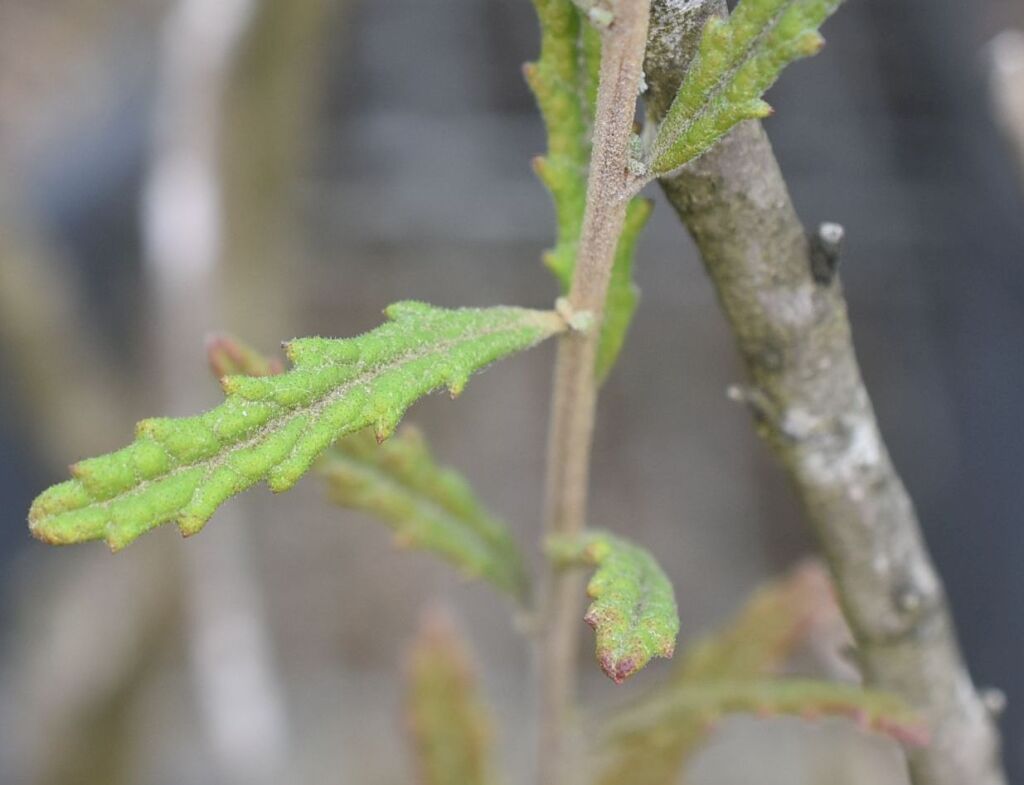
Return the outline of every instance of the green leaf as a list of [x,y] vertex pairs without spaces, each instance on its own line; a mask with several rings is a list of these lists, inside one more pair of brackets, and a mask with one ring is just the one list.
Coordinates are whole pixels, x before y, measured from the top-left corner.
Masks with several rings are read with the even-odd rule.
[[541,49],[538,61],[524,66],[524,74],[537,100],[547,131],[548,153],[533,160],[535,171],[550,193],[555,207],[557,235],[555,247],[546,253],[544,260],[561,284],[563,293],[569,290],[586,199],[586,184],[590,153],[590,125],[593,111],[590,105],[590,72],[581,55],[581,37],[586,26],[581,23],[579,12],[570,0],[534,0],[541,29]]
[[425,394],[444,386],[457,396],[472,373],[496,360],[526,348],[564,329],[564,322],[556,313],[506,307],[446,310],[415,302],[402,302],[385,310],[390,322],[354,339],[305,338],[292,341],[286,348],[294,367],[287,373],[270,377],[228,376],[221,381],[228,399],[215,409],[196,417],[149,419],[138,424],[135,443],[116,452],[73,465],[74,479],[49,488],[34,501],[29,516],[30,529],[36,537],[56,545],[103,538],[116,551],[159,524],[176,519],[183,534],[195,534],[226,499],[265,479],[274,492],[290,489],[332,441],[371,425],[381,440],[390,435],[408,407]]
[[618,713],[607,730],[608,737],[627,746],[632,740],[648,738],[662,729],[699,722],[705,729],[713,727],[724,715],[753,714],[762,717],[785,715],[814,719],[826,716],[844,717],[853,721],[863,730],[886,734],[905,744],[919,746],[927,742],[927,732],[921,721],[902,699],[890,694],[867,689],[855,684],[799,679],[763,679],[753,680],[710,682],[699,684],[677,684],[635,707]]
[[596,374],[599,383],[603,382],[617,361],[638,303],[639,291],[633,280],[633,262],[637,240],[653,209],[653,204],[650,200],[637,198],[631,201],[628,207],[623,230],[618,243],[607,296],[596,362]]
[[[559,282],[563,294],[567,293],[571,285],[586,202],[587,179],[591,152],[591,136],[600,60],[600,34],[584,20],[584,13],[569,0],[534,0],[541,28],[541,52],[538,61],[524,67],[526,78],[536,98],[547,129],[548,154],[534,160],[534,169],[552,197],[556,218],[556,246],[545,254],[544,261]],[[626,225],[619,240],[603,320],[596,373],[602,382],[614,365],[626,337],[637,302],[637,290],[633,280],[632,269],[637,239],[651,212],[651,202],[636,197],[630,204]]]
[[862,730],[886,735],[909,747],[927,744],[928,732],[922,720],[898,697],[851,684],[801,679],[745,679],[737,681],[677,682],[652,693],[625,710],[619,710],[598,736],[594,755],[602,764],[601,775],[594,781],[599,785],[674,785],[687,762],[727,715],[752,714],[761,717],[788,715],[812,720],[828,716],[843,717],[855,722]]
[[491,719],[480,698],[469,656],[448,618],[435,613],[426,617],[410,652],[407,673],[406,704],[419,785],[491,785],[496,781],[491,771]]
[[593,601],[583,619],[595,630],[597,659],[603,671],[618,684],[642,668],[655,656],[668,658],[673,655],[679,622],[675,598],[671,584],[654,559],[644,550],[608,533],[595,531],[576,538],[554,538],[548,542],[548,555],[560,566],[587,565],[598,568],[587,586],[587,594]]
[[771,113],[771,107],[760,98],[776,80],[785,66],[800,58],[815,54],[825,43],[817,29],[838,7],[842,0],[741,0],[728,19],[712,18],[705,28],[698,53],[693,60],[657,134],[649,156],[651,174],[659,176],[675,170],[701,155],[734,126],[743,120],[762,118]]
[[528,596],[528,583],[520,552],[504,524],[489,514],[460,474],[436,464],[419,430],[405,425],[395,437],[379,445],[369,431],[342,438],[325,454],[318,467],[329,483],[331,497],[338,504],[366,512],[390,524],[400,544],[436,553],[459,568],[467,576],[486,580],[521,601]]
[[830,579],[820,562],[810,561],[800,565],[786,575],[756,590],[743,607],[729,623],[688,647],[680,661],[673,679],[687,683],[726,680],[754,679],[773,673],[783,666],[793,651],[826,623],[841,620]]
[[[784,665],[791,652],[824,624],[840,617],[829,579],[823,567],[818,562],[809,562],[799,566],[789,574],[756,590],[732,620],[685,650],[669,684],[660,686],[637,700],[630,711],[643,718],[647,706],[658,706],[665,692],[724,682],[733,685],[743,681],[763,680]],[[602,773],[598,781],[604,785],[616,785],[626,778],[634,785],[673,785],[688,758],[706,739],[713,726],[702,706],[701,711],[674,717],[671,721],[636,723],[632,731],[604,756]],[[717,716],[717,708],[710,714]]]
[[[520,552],[505,525],[490,514],[473,493],[467,482],[456,472],[436,464],[421,432],[413,426],[403,426],[397,435],[380,444],[369,429],[338,439],[318,462],[319,472],[327,479],[332,499],[338,504],[370,514],[390,525],[400,545],[433,551],[459,568],[466,576],[487,580],[523,603],[528,597],[528,582]],[[211,367],[218,376],[234,373],[259,376],[283,373],[283,366],[233,336],[220,335],[208,340],[207,351]]]

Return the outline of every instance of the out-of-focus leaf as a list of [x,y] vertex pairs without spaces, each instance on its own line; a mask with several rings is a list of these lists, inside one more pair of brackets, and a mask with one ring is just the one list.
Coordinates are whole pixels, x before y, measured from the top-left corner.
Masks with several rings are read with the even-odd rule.
[[682,652],[679,665],[669,683],[651,691],[618,714],[602,736],[601,774],[596,781],[601,785],[674,785],[688,758],[700,747],[723,715],[737,712],[807,714],[856,714],[854,718],[868,727],[907,741],[920,738],[921,728],[903,704],[896,699],[849,685],[810,681],[783,681],[767,678],[785,664],[790,654],[817,628],[838,617],[832,586],[823,567],[815,561],[798,566],[789,575],[757,590],[731,622]]
[[268,376],[284,373],[284,364],[280,359],[268,357],[231,335],[225,334],[216,334],[207,339],[207,358],[212,372],[218,379],[234,375],[257,376]]
[[698,641],[683,652],[674,679],[692,683],[714,680],[735,680],[761,677],[775,672],[814,628],[839,614],[830,580],[823,566],[817,562],[805,562],[787,575],[756,590],[744,606],[728,624]]
[[762,118],[771,113],[771,108],[761,97],[790,62],[817,53],[825,43],[817,28],[840,6],[841,0],[741,0],[727,19],[712,17],[705,28],[698,53],[693,60],[655,138],[649,157],[651,174],[658,176],[669,173],[701,155],[742,120]]
[[476,681],[465,647],[447,617],[434,613],[425,617],[417,638],[410,651],[407,674],[406,707],[419,785],[493,785],[491,754],[491,719],[478,693]]
[[526,598],[528,585],[520,552],[504,524],[492,516],[479,501],[460,474],[436,464],[419,430],[404,426],[396,436],[379,445],[370,431],[342,438],[322,458],[318,468],[328,481],[331,497],[338,504],[366,512],[390,525],[399,544],[436,553],[460,569],[466,576],[486,580],[521,601]]
[[650,200],[637,198],[632,200],[628,208],[622,233],[618,243],[607,296],[596,362],[596,372],[599,383],[603,382],[614,366],[623,346],[639,300],[639,290],[633,279],[633,264],[637,241],[653,209],[653,204]]
[[733,682],[723,681],[694,684],[678,683],[628,710],[618,713],[608,728],[608,736],[617,744],[628,745],[635,740],[643,741],[658,733],[659,729],[670,728],[680,724],[692,727],[696,722],[706,729],[712,728],[724,715],[749,714],[764,717],[787,715],[812,720],[827,716],[844,717],[853,721],[863,730],[885,734],[904,744],[918,746],[926,743],[928,736],[925,726],[902,699],[890,694],[866,689],[855,684],[799,679],[758,679]]

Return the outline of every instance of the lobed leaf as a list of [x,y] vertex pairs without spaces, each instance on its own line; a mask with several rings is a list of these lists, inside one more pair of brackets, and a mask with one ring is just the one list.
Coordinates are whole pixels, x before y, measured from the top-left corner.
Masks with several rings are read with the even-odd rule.
[[395,437],[379,445],[369,431],[342,438],[325,454],[318,467],[329,483],[331,497],[338,504],[369,513],[389,524],[400,544],[436,553],[457,567],[467,576],[486,580],[521,601],[528,597],[528,582],[520,552],[504,524],[489,514],[460,474],[436,464],[419,430],[404,426]]
[[623,346],[639,300],[639,290],[633,280],[633,263],[637,241],[653,209],[653,201],[638,198],[632,200],[628,206],[623,230],[618,243],[607,294],[596,361],[596,374],[599,383],[603,382],[614,366]]
[[648,738],[660,729],[699,722],[705,729],[713,727],[723,716],[735,714],[753,714],[760,717],[788,715],[812,720],[827,716],[843,717],[854,721],[861,729],[888,735],[903,744],[919,746],[927,743],[928,734],[922,722],[901,698],[891,694],[867,689],[855,684],[801,679],[758,679],[733,682],[679,683],[631,710],[619,713],[608,729],[608,735],[618,743],[628,745],[631,740]]
[[743,120],[762,118],[771,113],[771,107],[760,98],[790,62],[817,53],[825,42],[817,29],[838,7],[843,0],[741,0],[727,19],[711,18],[704,31],[699,49],[657,134],[649,156],[649,171],[656,176],[667,174],[701,155],[734,126]]
[[632,785],[674,785],[687,761],[707,739],[724,717],[737,714],[753,714],[759,717],[789,715],[811,720],[829,716],[842,717],[853,721],[863,730],[886,735],[907,746],[921,746],[928,742],[928,731],[923,723],[901,699],[890,694],[865,689],[857,685],[813,680],[759,678],[734,681],[675,682],[635,703],[633,707],[618,712],[602,733],[598,743],[604,767],[596,781],[599,785],[617,785],[627,781]]
[[814,560],[798,566],[786,575],[756,590],[743,607],[728,624],[687,648],[674,675],[675,680],[688,683],[716,680],[754,679],[776,672],[786,661],[795,648],[812,635],[814,630],[829,621],[840,618],[831,582],[823,565]]
[[[592,112],[589,86],[590,72],[581,53],[581,40],[588,26],[581,22],[580,13],[570,0],[533,0],[541,30],[541,47],[539,59],[524,66],[524,75],[538,103],[547,131],[547,155],[533,160],[535,172],[551,194],[556,214],[556,245],[544,257],[545,263],[560,282],[563,292],[568,291],[575,263],[576,245],[580,235],[586,198],[586,183],[590,152],[590,127]],[[599,40],[595,47],[599,54]]]
[[[787,575],[757,590],[731,621],[685,650],[669,684],[661,686],[638,699],[626,713],[643,717],[649,706],[658,706],[666,690],[672,691],[722,682],[734,685],[744,681],[761,680],[781,667],[794,649],[822,623],[838,616],[831,584],[823,567],[818,562],[807,562]],[[627,738],[615,745],[604,758],[600,784],[613,785],[627,780],[636,785],[673,785],[687,759],[706,739],[713,725],[702,707],[688,716],[679,715],[666,722],[635,723]]]
[[593,600],[584,619],[596,632],[596,655],[602,670],[618,684],[648,664],[654,656],[669,658],[673,655],[679,624],[676,602],[671,584],[654,559],[644,550],[608,533],[591,532],[575,539],[553,538],[548,544],[548,555],[561,566],[588,565],[598,568],[587,586],[588,596]]
[[[419,429],[405,425],[395,436],[380,444],[369,429],[340,438],[317,463],[320,473],[327,479],[333,500],[340,505],[364,511],[391,525],[401,545],[433,551],[456,566],[468,577],[483,578],[522,602],[528,598],[528,584],[521,554],[503,523],[491,516],[459,474],[436,464]],[[284,366],[230,335],[219,335],[207,342],[208,359],[215,373],[230,372],[258,376],[282,373]]]
[[491,720],[479,697],[469,657],[462,642],[446,617],[434,614],[425,618],[408,659],[406,704],[419,785],[488,785],[495,781],[491,771]]
[[[556,216],[556,246],[545,254],[544,261],[559,282],[564,295],[571,286],[585,207],[592,132],[600,59],[600,35],[585,19],[586,13],[575,6],[572,0],[533,0],[541,27],[541,51],[538,61],[525,66],[524,72],[542,113],[548,137],[548,155],[534,159],[534,169],[552,197]],[[619,240],[602,323],[596,374],[602,382],[614,365],[626,337],[637,302],[637,290],[633,280],[632,269],[637,239],[651,212],[652,202],[638,198],[631,201],[626,225]]]
[[564,321],[555,313],[516,308],[442,309],[413,301],[391,305],[385,312],[391,321],[359,337],[348,339],[304,338],[290,342],[286,351],[294,367],[287,373],[267,377],[227,376],[221,382],[228,397],[219,407],[196,417],[149,419],[138,424],[134,443],[114,453],[80,462],[72,467],[73,479],[50,488],[35,499],[28,517],[32,533],[54,545],[103,539],[116,551],[157,525],[174,519],[185,536],[199,531],[223,501],[264,479],[275,492],[287,490],[306,472],[314,460],[338,437],[372,426],[380,440],[390,435],[408,407],[422,396],[445,385],[457,396],[472,373],[500,358],[529,347],[564,329]]

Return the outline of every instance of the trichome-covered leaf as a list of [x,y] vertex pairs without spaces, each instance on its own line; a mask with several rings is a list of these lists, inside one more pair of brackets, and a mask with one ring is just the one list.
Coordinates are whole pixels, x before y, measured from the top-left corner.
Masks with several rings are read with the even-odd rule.
[[[563,294],[568,292],[572,280],[585,207],[593,122],[600,60],[600,35],[571,0],[534,0],[541,29],[541,50],[539,59],[524,68],[527,80],[536,98],[544,120],[548,138],[548,155],[534,159],[534,169],[552,197],[556,216],[556,246],[545,254],[544,261],[560,283]],[[637,289],[633,280],[632,269],[637,239],[651,212],[652,202],[637,197],[630,204],[625,227],[619,240],[602,323],[596,374],[602,382],[613,366],[623,345],[637,302]]]
[[633,263],[637,241],[653,209],[653,203],[646,199],[636,198],[629,204],[622,233],[619,238],[606,301],[596,362],[596,374],[599,383],[603,382],[614,366],[623,346],[639,300],[639,290],[633,280]]
[[[661,715],[645,714],[648,706],[659,706],[664,693],[723,682],[733,686],[744,681],[763,680],[784,665],[790,654],[824,624],[839,617],[831,585],[823,566],[816,562],[809,562],[799,566],[787,575],[758,589],[730,622],[685,649],[668,685],[660,685],[635,701],[624,715],[649,719]],[[670,721],[634,722],[629,733],[607,748],[601,756],[600,785],[616,785],[626,778],[634,785],[674,785],[687,759],[706,739],[713,727],[713,718],[720,713],[717,707],[708,712],[702,704],[700,710],[687,714],[680,712]]]
[[659,176],[675,170],[702,154],[740,121],[765,117],[772,112],[770,106],[762,100],[763,93],[774,83],[785,66],[800,58],[815,54],[825,43],[817,29],[837,8],[842,0],[741,0],[728,18],[711,18],[704,31],[699,49],[657,134],[648,158],[650,174]]
[[396,436],[379,445],[369,430],[340,439],[320,460],[319,469],[328,482],[332,499],[339,504],[369,513],[390,524],[400,545],[435,552],[457,567],[467,576],[486,580],[520,600],[526,599],[528,583],[520,552],[504,524],[489,513],[459,474],[436,463],[419,431],[404,425]]
[[491,719],[479,696],[474,673],[465,647],[448,618],[435,612],[426,616],[410,652],[408,663],[406,705],[419,785],[493,785],[491,754]]
[[496,360],[530,346],[564,329],[564,321],[556,313],[508,307],[447,310],[412,301],[391,305],[385,312],[391,321],[359,337],[348,339],[304,338],[290,342],[286,351],[294,367],[287,373],[268,377],[228,376],[222,380],[227,400],[215,409],[195,417],[150,419],[139,423],[134,443],[116,452],[73,465],[74,479],[49,488],[34,501],[28,518],[33,535],[56,545],[104,538],[115,551],[162,522],[176,520],[183,534],[195,534],[225,500],[266,478],[273,491],[288,490],[335,439],[370,426],[381,440],[390,435],[408,407],[422,396],[445,385],[456,396],[472,373]]
[[548,555],[560,566],[585,565],[597,568],[587,587],[588,596],[593,600],[586,613],[585,620],[595,631],[597,659],[603,671],[618,684],[645,666],[653,656],[669,658],[673,655],[679,624],[676,602],[671,584],[653,557],[644,550],[608,533],[596,531],[574,538],[555,538],[548,542]]
[[[332,498],[337,504],[368,513],[391,526],[400,545],[431,551],[458,567],[465,576],[485,579],[522,602],[528,598],[528,584],[521,554],[504,523],[493,517],[479,501],[464,478],[453,470],[436,464],[422,433],[414,426],[403,426],[396,435],[380,444],[370,429],[339,438],[318,462],[318,469],[327,481]],[[260,376],[284,372],[282,365],[231,335],[219,335],[207,342],[207,351],[211,367],[219,377],[229,372]]]

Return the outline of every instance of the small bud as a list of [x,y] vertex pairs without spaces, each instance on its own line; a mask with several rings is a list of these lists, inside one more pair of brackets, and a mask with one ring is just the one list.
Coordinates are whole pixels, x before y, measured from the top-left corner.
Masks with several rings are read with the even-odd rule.
[[812,277],[819,285],[827,286],[834,280],[838,270],[845,231],[840,224],[832,222],[825,222],[820,225],[810,239],[811,246],[810,253],[810,260]]
[[555,305],[555,310],[562,318],[572,331],[584,333],[588,331],[593,324],[594,320],[593,312],[587,311],[575,311],[567,298],[562,297],[557,299]]
[[980,690],[980,696],[981,700],[987,711],[994,717],[999,717],[1005,711],[1008,702],[1005,694],[1001,689],[991,687]]
[[614,14],[608,9],[595,6],[588,11],[588,19],[593,26],[599,29],[608,29],[614,20]]

